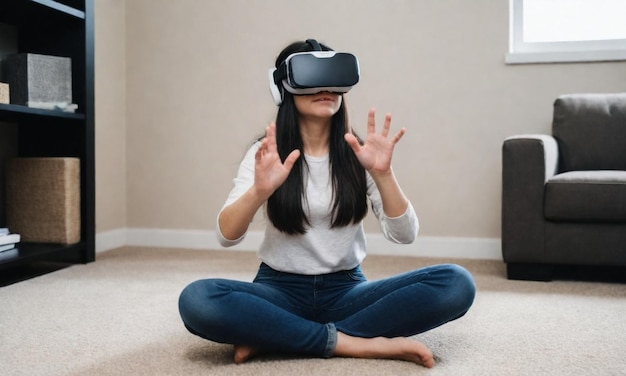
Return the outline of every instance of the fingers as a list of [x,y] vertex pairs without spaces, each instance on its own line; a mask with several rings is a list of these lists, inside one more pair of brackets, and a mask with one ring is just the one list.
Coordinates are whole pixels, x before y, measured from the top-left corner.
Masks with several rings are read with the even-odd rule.
[[386,138],[388,136],[390,128],[391,122],[391,114],[389,113],[387,113],[385,117],[385,119],[382,132],[381,133],[382,136]]
[[395,135],[392,139],[392,142],[395,144],[403,137],[406,131],[406,128],[401,128]]
[[284,167],[289,171],[290,171],[300,155],[300,151],[296,149],[291,152],[287,157],[284,162]]
[[267,150],[270,151],[277,151],[276,136],[276,126],[275,122],[273,122],[267,127],[266,128],[266,137],[263,141],[267,140]]
[[346,141],[355,153],[358,153],[361,147],[358,141],[354,135],[350,133],[346,133],[344,136],[345,141]]
[[[368,122],[367,120],[368,131],[367,129],[368,134],[375,134],[375,109],[371,108],[368,112]],[[392,119],[391,113],[387,113],[384,121],[383,128],[381,132],[381,136],[387,138],[391,127],[391,117]],[[403,136],[405,131],[401,130],[402,134],[394,136],[395,143]]]
[[370,134],[376,133],[375,132],[375,110],[374,108],[370,108],[370,110],[368,112],[367,129],[367,133]]
[[[259,161],[263,160],[265,156],[274,155],[278,158],[278,155],[276,139],[276,126],[274,122],[266,127],[266,135],[261,142],[261,145],[255,154],[255,159]],[[283,165],[290,170],[293,166],[300,155],[300,150],[293,150],[287,157],[284,162]]]
[[261,144],[259,148],[257,150],[255,154],[255,159],[259,162],[262,158],[267,148],[267,142],[268,142],[267,138],[264,138],[261,142]]

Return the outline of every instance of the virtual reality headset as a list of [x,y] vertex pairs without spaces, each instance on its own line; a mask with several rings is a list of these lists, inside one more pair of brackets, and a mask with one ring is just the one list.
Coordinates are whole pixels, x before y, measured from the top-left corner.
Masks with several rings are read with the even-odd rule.
[[277,68],[271,68],[268,73],[271,94],[276,105],[281,105],[283,98],[283,90],[287,90],[290,94],[299,95],[313,94],[325,91],[340,93],[346,93],[358,82],[360,74],[358,60],[353,54],[330,51],[322,51],[317,42],[313,40],[306,41],[320,50],[308,52],[300,52],[289,55],[285,61]]

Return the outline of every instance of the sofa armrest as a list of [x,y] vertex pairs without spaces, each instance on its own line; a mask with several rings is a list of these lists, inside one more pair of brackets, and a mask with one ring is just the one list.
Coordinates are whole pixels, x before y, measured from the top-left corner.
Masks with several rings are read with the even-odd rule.
[[502,250],[504,262],[525,263],[542,263],[545,259],[544,245],[545,229],[543,209],[545,182],[557,172],[558,154],[558,147],[555,139],[548,135],[516,135],[504,140],[502,152]]
[[517,145],[518,148],[523,146],[516,142],[522,142],[539,143],[543,146],[544,166],[545,178],[544,183],[558,172],[558,164],[559,154],[557,141],[553,136],[540,134],[525,134],[523,135],[518,135],[507,137],[504,142],[506,146],[507,142],[509,142],[513,145]]

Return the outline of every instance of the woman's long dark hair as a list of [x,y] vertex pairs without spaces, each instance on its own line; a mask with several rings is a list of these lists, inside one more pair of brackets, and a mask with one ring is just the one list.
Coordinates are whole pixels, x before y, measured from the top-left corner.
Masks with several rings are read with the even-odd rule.
[[[284,91],[284,99],[278,110],[276,121],[276,135],[278,152],[282,161],[295,149],[300,150],[301,154],[285,182],[269,197],[266,207],[268,218],[279,231],[292,235],[305,234],[310,223],[305,213],[306,197],[304,183],[307,166],[304,156],[303,143],[299,128],[298,115],[292,94]],[[332,228],[340,227],[361,221],[367,213],[367,184],[365,171],[352,150],[345,140],[344,135],[349,127],[347,109],[343,100],[339,109],[331,120],[331,130],[329,140],[329,160],[333,193],[332,216]],[[276,68],[292,53],[311,51],[312,47],[307,42],[295,42],[281,52],[276,61]],[[331,50],[327,46],[320,44],[323,50]],[[351,132],[360,140],[357,135]]]

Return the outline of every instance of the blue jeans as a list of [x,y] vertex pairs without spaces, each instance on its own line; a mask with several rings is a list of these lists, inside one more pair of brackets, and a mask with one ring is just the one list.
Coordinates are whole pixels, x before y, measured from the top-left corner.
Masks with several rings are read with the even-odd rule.
[[353,336],[368,338],[380,336],[389,337],[410,336],[427,331],[464,315],[473,303],[475,292],[475,284],[469,272],[458,265],[448,264],[427,267],[376,281],[367,281],[359,266],[347,271],[311,276],[279,272],[262,263],[253,283],[223,279],[206,279],[193,282],[182,291],[179,300],[179,312],[186,327],[191,333],[215,342],[249,346],[277,353],[296,353],[322,357],[332,357],[337,340],[337,331]]

